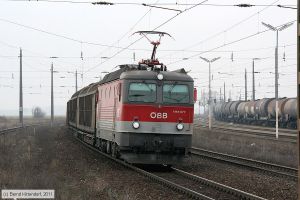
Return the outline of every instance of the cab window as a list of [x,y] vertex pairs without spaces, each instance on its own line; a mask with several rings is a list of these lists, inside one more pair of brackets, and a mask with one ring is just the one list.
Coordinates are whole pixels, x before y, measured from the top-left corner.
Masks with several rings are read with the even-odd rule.
[[128,100],[132,102],[155,102],[156,100],[156,84],[150,83],[130,83],[129,88],[128,96]]
[[166,103],[189,103],[189,92],[188,87],[187,85],[179,84],[173,83],[175,84],[164,84],[163,89],[163,102]]

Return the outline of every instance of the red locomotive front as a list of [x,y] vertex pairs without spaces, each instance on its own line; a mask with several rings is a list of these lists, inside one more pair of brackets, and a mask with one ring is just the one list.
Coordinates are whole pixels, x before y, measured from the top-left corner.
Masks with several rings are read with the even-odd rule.
[[155,57],[157,47],[160,43],[161,37],[168,34],[164,32],[150,31],[139,31],[145,38],[149,34],[155,34],[159,35],[159,40],[155,42],[150,42],[153,46],[153,51],[150,59],[141,61],[138,65],[120,65],[119,69],[106,75],[100,82],[92,84],[75,93],[67,104],[67,113],[68,125],[74,130],[77,137],[107,153],[125,160],[131,163],[154,164],[164,164],[169,165],[178,162],[188,154],[191,147],[193,128],[194,104],[194,98],[196,94],[194,90],[193,80],[183,69],[176,71],[167,71],[166,66],[159,62]]
[[193,128],[193,116],[194,106],[193,91],[193,79],[185,73],[162,71],[151,71],[138,69],[138,66],[131,65],[121,66],[120,70],[124,71],[118,80],[106,84],[100,85],[98,89],[99,97],[97,105],[97,138],[99,146],[108,152],[112,151],[115,155],[133,163],[171,164],[178,161],[188,153],[191,146],[191,140]]

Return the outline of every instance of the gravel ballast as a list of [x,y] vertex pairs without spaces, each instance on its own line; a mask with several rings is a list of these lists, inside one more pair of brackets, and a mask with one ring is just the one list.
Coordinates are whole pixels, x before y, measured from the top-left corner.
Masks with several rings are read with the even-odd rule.
[[[188,197],[163,186],[100,155],[88,149],[78,142],[66,127],[62,126],[52,128],[45,126],[34,128],[28,128],[11,133],[0,135],[0,183],[1,189],[55,189],[56,199],[148,199],[188,199]],[[186,162],[175,167],[199,176],[269,199],[297,199],[296,189],[297,183],[289,179],[276,177],[258,172],[219,162],[202,159],[197,156],[191,156]],[[173,180],[172,173],[168,174],[163,174]],[[176,178],[178,182],[184,181]]]
[[185,171],[223,184],[256,195],[267,199],[286,200],[293,200],[297,199],[297,182],[290,178],[283,177],[279,177],[254,170],[233,165],[213,160],[203,159],[195,155],[193,155],[183,164],[174,167],[176,167]]

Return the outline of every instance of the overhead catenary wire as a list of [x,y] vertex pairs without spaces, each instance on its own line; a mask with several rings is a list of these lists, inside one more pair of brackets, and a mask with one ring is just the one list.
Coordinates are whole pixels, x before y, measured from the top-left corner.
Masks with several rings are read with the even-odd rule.
[[[74,41],[83,43],[82,42],[82,41],[71,38],[63,36],[61,36],[67,39],[68,38],[68,39],[72,39]],[[227,31],[235,26],[236,25],[240,23],[238,23],[230,27],[226,30],[224,31]],[[104,45],[110,47],[111,48],[112,47],[121,48],[122,50],[122,47],[118,47],[110,45]],[[264,9],[267,9],[265,8],[262,10],[258,12],[262,12]],[[274,4],[278,1],[276,1],[272,4]],[[58,34],[55,34],[55,36],[58,36]],[[195,5],[200,5],[198,4],[192,4]],[[272,5],[267,5],[269,6],[273,5],[271,4]],[[129,48],[124,48],[127,49]],[[210,52],[212,52],[211,50]]]
[[[270,46],[268,47],[255,48],[245,49],[240,49],[238,50],[234,49],[222,50],[212,51],[215,52],[244,52],[251,51],[264,50],[273,49],[276,47],[274,46]],[[160,49],[161,52],[165,51],[176,52],[190,52],[194,53],[198,52],[199,53],[204,52],[206,51],[196,50],[191,50],[177,49],[171,50],[173,49]],[[295,46],[298,44],[289,44],[285,45],[281,45],[278,47],[286,47]]]
[[[49,56],[30,50],[26,48],[22,48],[22,50],[24,50],[32,54],[36,55],[38,56],[30,56],[24,55],[21,57],[26,58],[31,58],[31,61],[37,62],[39,65],[39,67],[36,67],[36,69],[41,67],[42,66],[46,67],[48,69],[42,70],[37,70],[37,72],[49,72],[48,67],[49,67],[49,63],[42,62],[34,60],[32,60],[32,57],[37,58],[50,59],[55,57],[56,59],[55,65],[61,68],[62,66],[58,63],[62,62],[62,63],[66,63],[71,66],[68,67],[75,68],[73,63],[66,62],[61,60],[61,57],[53,56]],[[18,49],[18,51],[20,47],[16,46],[18,45],[9,44],[6,42],[0,41],[0,45],[3,45],[13,49]],[[19,57],[17,54],[15,58],[8,58],[11,59],[19,59]],[[59,62],[57,62],[57,59],[59,59]],[[67,67],[65,64],[64,65],[64,67]],[[12,67],[7,67],[10,68]],[[1,59],[1,55],[0,57]],[[34,66],[33,68],[35,68]]]
[[0,17],[0,21],[12,24],[28,29],[39,32],[49,35],[65,39],[71,41],[81,44],[95,45],[96,46],[107,47],[119,49],[123,49],[123,47],[114,46],[100,43],[93,42],[87,41],[85,41],[77,39],[67,36],[60,34],[55,33],[41,29],[26,25],[16,22],[7,19],[1,18]]
[[[147,3],[125,2],[104,1],[83,1],[63,0],[3,0],[1,1],[21,2],[37,2],[58,3],[63,3],[80,4],[84,4],[105,5],[129,5],[140,6],[144,6],[143,4],[149,5],[152,6],[192,6],[197,4],[195,3],[177,3],[179,2],[173,3]],[[268,6],[265,4],[250,4],[246,3],[234,4],[225,4],[207,3],[203,3],[205,4],[201,4],[201,6],[205,6],[226,7],[245,7],[243,8],[252,7],[259,7]],[[285,8],[291,8],[296,9],[297,5],[293,4],[279,4],[275,5],[271,5],[274,7]]]
[[[232,52],[236,53],[239,52],[243,52],[256,51],[273,49],[276,47],[274,46],[269,46],[267,47],[255,48],[243,49],[235,50],[237,49],[227,50],[222,50],[210,51],[213,52],[224,52],[222,53],[230,52],[228,53]],[[160,52],[166,51],[167,52],[174,52],[193,53],[201,53],[206,51],[196,50],[190,50],[170,49],[160,49]],[[41,58],[45,59],[49,59],[50,56],[43,55],[35,56],[26,56],[26,55],[22,57],[24,57],[33,59],[35,58],[39,59]],[[81,57],[79,56],[60,56],[57,58],[62,59],[81,59]],[[0,55],[0,58],[9,58],[7,59],[14,58],[18,58],[18,55]],[[86,56],[83,58],[88,59],[99,59],[99,56]],[[280,48],[285,47],[295,46],[298,44],[288,44],[284,45],[279,45]],[[138,49],[133,49],[131,50],[140,51],[146,51],[150,52],[153,50],[147,49],[140,49],[136,48]],[[11,48],[14,48],[19,49],[19,47],[15,46],[11,46]],[[33,51],[25,49],[24,50],[26,51],[33,52]],[[128,56],[126,57],[122,57],[125,58],[132,58]],[[2,43],[2,41],[0,41],[0,46]],[[286,56],[288,55],[290,54],[286,54]],[[285,51],[288,52],[290,51]]]
[[[207,1],[209,0],[205,0],[201,2],[188,8],[187,8],[181,12],[179,13],[178,13],[167,20],[153,29],[151,30],[153,31],[158,29],[171,21],[180,15],[198,6]],[[121,50],[120,50],[104,61],[99,64],[96,65],[90,68],[86,71],[85,72],[85,73],[90,71],[96,68],[100,65],[101,65],[109,60],[113,58],[122,52],[127,49],[131,46],[139,41],[143,38],[145,37],[143,36],[141,37],[128,45],[127,47]]]
[[[265,29],[267,30],[262,31],[252,34],[249,35],[238,39],[227,43],[225,44],[220,45],[211,49],[201,52],[203,53],[198,53],[191,56],[187,57],[188,59],[198,56],[202,54],[207,53],[212,51],[226,46],[231,45],[238,42],[248,39],[263,33],[270,31],[270,29]],[[170,65],[180,62],[181,62],[184,60],[182,59],[183,60],[179,60],[169,63],[167,64]],[[297,20],[293,20],[291,21],[290,22],[290,23],[294,22]],[[281,27],[279,26],[281,25],[277,26],[277,27]]]
[[[185,48],[183,49],[185,50],[190,49],[206,42],[220,35],[225,33],[234,28],[247,21],[252,18],[258,14],[262,13],[264,11],[269,8],[273,5],[279,1],[280,0],[277,0],[272,3],[268,5],[264,8],[258,11],[243,19],[232,25],[227,28],[212,35],[200,41]],[[169,55],[164,56],[165,57]]]
[[[112,45],[110,45],[100,44],[82,41],[66,36],[60,35],[58,34],[45,31],[32,27],[31,27],[4,19],[0,19],[0,21],[4,21],[25,27],[31,29],[55,36],[70,40],[77,42],[81,44],[84,43],[89,44],[98,45],[110,48],[115,48],[123,50],[144,51],[152,51],[148,49],[133,48],[123,47]],[[196,45],[193,45],[189,47],[184,49],[173,49],[175,50],[169,49],[162,49],[159,51],[164,51],[177,52],[175,51],[182,52],[201,52],[205,53],[207,51],[201,51],[193,50],[189,51],[186,49],[190,49]],[[255,49],[235,50],[211,51],[209,52],[233,52],[250,51],[254,51],[259,50],[265,48],[259,48]],[[8,44],[0,40],[0,44],[13,48],[16,48],[18,49],[21,48],[15,45]],[[134,26],[121,37],[118,41],[119,41],[125,37],[131,29],[133,29],[136,25],[145,15],[134,25]],[[218,33],[206,39],[206,40],[210,39],[219,34],[223,33],[225,31],[222,31]],[[283,45],[278,47],[284,47],[293,46],[297,44],[286,44],[288,45]],[[59,57],[62,58],[80,58],[81,60],[81,57],[68,57],[64,56],[66,57]],[[34,52],[33,51],[26,49],[22,48],[25,50],[30,52]],[[87,58],[97,58],[97,56],[93,56],[95,57],[84,57]],[[266,47],[265,49],[274,48],[272,47]],[[42,56],[45,58],[50,58],[47,56]],[[205,41],[204,39],[203,41],[197,43],[201,43]],[[230,28],[229,27],[226,31],[230,30]],[[160,27],[156,27],[157,30]],[[103,54],[104,51],[99,54]],[[38,53],[33,53],[36,54]]]
[[[197,51],[197,50],[191,50],[190,52],[195,52],[196,53],[196,52],[199,52],[200,53],[200,51]],[[66,56],[65,57],[62,57],[63,56],[59,57],[60,58],[62,59],[65,58],[68,59],[68,57]],[[180,50],[170,50],[170,51],[180,51]],[[150,50],[144,49],[145,51],[150,51]],[[168,51],[168,49],[165,50],[165,51]],[[210,52],[214,52],[214,51],[210,51]],[[270,50],[272,47],[270,47]],[[163,50],[160,50],[160,51],[163,51]],[[229,50],[231,52],[232,50]],[[201,52],[204,52],[204,51],[201,51]],[[218,52],[218,51],[215,51],[215,52]],[[30,56],[28,56],[28,59]],[[48,56],[46,57],[48,59]],[[220,50],[219,52],[221,52]],[[26,57],[25,55],[24,57]],[[70,56],[69,58],[71,58]],[[85,58],[87,58],[86,56]],[[76,58],[76,57],[73,57]],[[233,50],[235,52],[235,51]],[[205,52],[207,52],[205,51]],[[295,44],[294,44],[295,45]],[[17,48],[18,48],[18,47]],[[242,50],[241,50],[242,51]]]
[[[116,46],[114,45],[120,41],[125,38],[125,36],[133,30],[145,17],[146,16],[151,12],[152,8],[150,8],[147,12],[138,19],[136,23],[134,23],[134,25],[129,28],[128,31],[126,31],[117,41],[116,39],[116,43],[115,41],[111,46]],[[106,51],[110,49],[110,47],[108,47],[99,54],[97,55],[101,55]],[[149,51],[151,50],[145,49],[143,49]],[[157,0],[156,3],[160,1],[158,0]]]

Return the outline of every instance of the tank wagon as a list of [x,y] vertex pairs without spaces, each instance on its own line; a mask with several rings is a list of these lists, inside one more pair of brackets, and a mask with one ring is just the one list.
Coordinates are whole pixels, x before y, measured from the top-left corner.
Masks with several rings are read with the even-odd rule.
[[[214,111],[214,116],[216,120],[248,124],[267,126],[275,126],[276,113],[275,108],[275,98],[264,98],[259,100],[251,101],[240,101],[222,102],[216,103]],[[296,98],[282,98],[278,100],[278,105],[279,113],[278,111],[279,122],[279,126],[285,128],[296,128],[297,126],[296,119],[297,121],[297,114],[296,112],[297,102]]]

